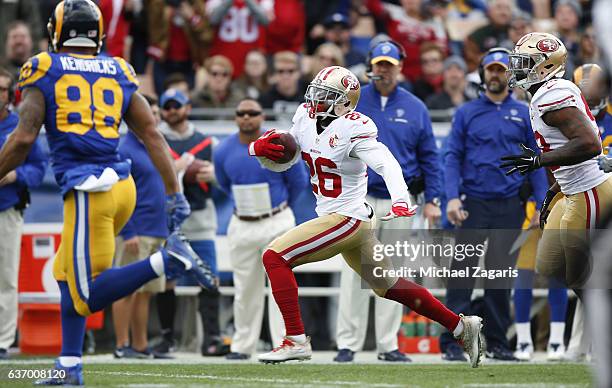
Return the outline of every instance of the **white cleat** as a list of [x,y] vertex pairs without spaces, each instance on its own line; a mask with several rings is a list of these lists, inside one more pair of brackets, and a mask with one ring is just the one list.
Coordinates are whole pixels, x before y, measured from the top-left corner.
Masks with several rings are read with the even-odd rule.
[[587,361],[587,354],[576,350],[568,349],[564,354],[562,358],[562,361],[571,362],[583,362]]
[[476,369],[479,365],[484,351],[484,345],[481,331],[483,326],[481,317],[475,316],[465,316],[460,313],[460,317],[463,324],[464,328],[462,333],[458,339],[463,343],[463,348],[468,355],[470,360],[471,366]]
[[515,357],[520,361],[531,361],[533,354],[534,350],[533,348],[533,344],[529,343],[519,343],[516,350],[514,353],[514,357]]
[[565,346],[562,344],[557,344],[549,343],[547,349],[547,360],[550,361],[562,361],[564,360],[565,352]]
[[270,363],[274,364],[293,360],[297,360],[301,361],[310,360],[312,356],[312,348],[310,342],[310,337],[308,337],[305,343],[301,344],[294,341],[286,337],[285,337],[281,345],[269,352],[264,354],[258,355],[258,361],[265,363]]

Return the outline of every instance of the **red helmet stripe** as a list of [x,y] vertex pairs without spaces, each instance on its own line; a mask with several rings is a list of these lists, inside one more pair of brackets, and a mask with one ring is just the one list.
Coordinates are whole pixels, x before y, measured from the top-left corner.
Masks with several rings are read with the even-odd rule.
[[323,80],[325,80],[333,71],[337,69],[337,67],[331,67],[325,75],[324,74]]

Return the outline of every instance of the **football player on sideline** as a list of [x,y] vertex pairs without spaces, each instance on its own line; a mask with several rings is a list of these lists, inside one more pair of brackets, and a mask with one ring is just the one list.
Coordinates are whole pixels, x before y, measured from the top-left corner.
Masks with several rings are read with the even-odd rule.
[[[52,51],[40,53],[32,58],[22,67],[18,86],[23,92],[18,125],[0,151],[0,179],[22,163],[44,124],[53,162],[53,169],[64,199],[64,221],[60,245],[54,261],[54,276],[58,283],[61,297],[62,349],[51,378],[38,381],[39,385],[83,385],[81,356],[87,316],[132,293],[150,280],[165,274],[168,280],[176,278],[191,270],[204,286],[211,286],[212,276],[177,230],[190,211],[189,206],[181,192],[166,142],[155,127],[155,121],[148,103],[136,90],[138,86],[133,69],[122,59],[98,55],[104,35],[101,11],[91,0],[64,0],[57,5],[48,24]],[[135,207],[136,189],[130,173],[130,161],[121,159],[118,152],[120,123],[123,118],[144,143],[152,160],[163,179],[167,196],[171,234],[161,249],[147,258],[121,268],[111,268],[115,249],[115,238],[129,219]]]
[[[595,119],[578,87],[570,81],[560,78],[564,73],[568,51],[557,37],[546,33],[529,33],[521,38],[510,55],[509,86],[522,88],[531,94],[530,113],[535,139],[542,151],[540,155],[523,146],[523,154],[503,157],[502,168],[511,167],[507,174],[518,172],[523,174],[541,167],[549,167],[557,181],[549,189],[541,211],[541,225],[546,224],[538,248],[536,269],[541,274],[558,278],[581,297],[582,293],[580,289],[588,278],[591,268],[588,250],[588,234],[583,232],[596,226],[600,216],[612,208],[612,177],[599,169],[597,158],[602,152],[602,145]],[[546,209],[556,196],[563,197],[550,209]]]
[[480,317],[458,315],[449,310],[426,289],[409,280],[392,276],[376,277],[374,269],[393,270],[393,265],[388,257],[377,261],[373,257],[374,246],[379,243],[373,233],[375,218],[373,210],[365,201],[367,186],[366,167],[370,167],[383,177],[392,200],[391,210],[382,220],[414,216],[416,207],[410,204],[409,194],[399,165],[386,146],[376,140],[378,128],[369,117],[354,111],[360,96],[360,85],[355,75],[343,67],[331,66],[320,71],[307,88],[305,103],[296,110],[290,132],[297,142],[298,151],[292,161],[283,164],[275,163],[283,154],[284,146],[272,142],[281,135],[271,130],[250,145],[249,154],[257,156],[263,166],[275,171],[284,171],[297,162],[300,155],[310,169],[312,189],[317,199],[317,212],[319,217],[295,227],[270,243],[263,255],[263,263],[269,278],[273,294],[283,316],[286,328],[286,336],[282,344],[270,352],[259,356],[259,361],[271,363],[310,359],[312,354],[310,340],[306,336],[299,309],[297,284],[292,269],[300,265],[323,260],[341,254],[349,266],[359,274],[379,296],[402,303],[420,314],[439,322],[461,340],[470,358],[472,367],[478,367],[482,351],[481,335],[482,321]]

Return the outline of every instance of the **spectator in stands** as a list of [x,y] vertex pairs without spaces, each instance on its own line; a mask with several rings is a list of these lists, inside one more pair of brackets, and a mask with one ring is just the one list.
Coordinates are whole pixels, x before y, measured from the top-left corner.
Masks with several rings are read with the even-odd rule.
[[104,51],[111,56],[125,57],[125,44],[130,31],[130,24],[134,14],[133,12],[136,5],[136,0],[124,0],[120,1],[112,0],[100,0],[97,2],[102,13],[104,25],[104,30],[106,37],[104,44]]
[[275,113],[292,113],[304,99],[305,85],[301,77],[301,71],[298,55],[292,52],[284,51],[275,54],[273,58],[273,86],[269,91],[260,97],[259,101],[264,109],[273,109]]
[[[511,253],[511,246],[519,234],[525,215],[519,192],[526,178],[521,175],[508,176],[499,168],[501,156],[516,153],[520,142],[537,151],[530,122],[528,105],[514,99],[509,93],[506,72],[509,62],[508,53],[497,51],[485,55],[481,64],[484,75],[485,92],[478,99],[467,103],[458,108],[454,116],[448,141],[444,167],[446,196],[448,200],[446,211],[448,220],[459,229],[456,236],[456,244],[470,244],[476,246],[488,238],[488,246],[484,259],[484,267],[489,270],[514,269],[517,253]],[[513,278],[504,277],[485,281],[483,320],[487,322],[484,332],[487,346],[486,353],[487,357],[503,360],[516,361],[509,347],[506,332],[511,323],[510,310],[510,294]],[[451,278],[447,282],[446,305],[453,311],[468,314],[472,311],[471,298],[474,286],[475,277]],[[444,359],[451,361],[465,361],[463,350],[450,333],[446,332],[439,338]],[[538,170],[528,176],[539,210],[547,190],[545,171]],[[450,269],[461,271],[478,265],[479,255],[471,252],[461,261],[452,259]],[[535,212],[533,220],[539,220],[539,212]]]
[[149,59],[148,55],[146,55],[149,40],[148,23],[148,12],[144,5],[145,0],[131,0],[132,5],[131,14],[131,20],[129,34],[132,40],[131,43],[129,61],[140,80],[144,80],[142,75],[145,73]]
[[[150,158],[143,142],[130,130],[119,145],[119,152],[123,157],[132,161],[131,172],[137,190],[136,206],[128,222],[121,231],[116,255],[115,266],[121,267],[132,263],[155,252],[168,236],[168,226],[159,220],[165,218],[165,194],[163,181]],[[161,276],[149,282],[134,293],[113,303],[112,307],[116,346],[114,353],[114,358],[166,358],[171,356],[165,354],[149,352],[147,335],[150,295],[164,292],[166,288],[165,276]],[[156,99],[145,95],[159,126],[160,120],[159,106]]]
[[308,6],[305,6],[306,24],[307,37],[306,44],[306,53],[311,54],[314,52],[319,45],[325,42],[325,28],[322,24],[323,21],[327,20],[329,16],[336,12],[343,0],[308,0],[307,2]]
[[[413,203],[424,203],[417,215],[409,218],[392,220],[382,225],[376,233],[381,242],[388,242],[392,235],[391,229],[406,231],[412,229],[424,229],[426,219],[432,228],[440,219],[440,167],[437,149],[428,112],[424,104],[408,91],[397,85],[402,66],[402,56],[398,47],[389,42],[383,42],[374,47],[370,55],[373,75],[378,78],[363,88],[356,110],[366,115],[378,125],[378,140],[389,148],[401,166],[404,179],[408,184]],[[355,352],[361,350],[365,340],[371,291],[363,288],[361,279],[357,273],[344,264],[341,277],[337,333],[338,353],[334,360],[338,362],[352,362]],[[397,334],[402,318],[403,305],[375,296],[375,315],[376,348],[379,360],[401,362],[411,361],[398,348]],[[384,213],[391,205],[390,195],[381,177],[369,168],[368,173],[368,193],[367,202],[372,205],[374,214]]]
[[270,87],[269,85],[266,59],[262,52],[258,50],[253,50],[246,55],[244,72],[236,83],[238,88],[244,92],[248,98],[258,99],[263,93],[268,91]]
[[[188,157],[187,153],[193,156],[192,160],[198,160],[201,166],[191,181],[187,174],[183,182],[184,193],[191,207],[191,214],[182,225],[182,229],[194,250],[203,260],[207,261],[213,272],[217,276],[216,254],[215,241],[217,222],[215,206],[211,197],[211,186],[215,181],[214,165],[212,164],[213,150],[215,139],[204,135],[196,130],[195,126],[188,119],[191,108],[189,98],[181,92],[175,89],[168,89],[160,98],[161,111],[163,120],[160,129],[170,147],[172,155],[177,159]],[[199,307],[204,333],[204,339],[201,350],[203,355],[222,355],[224,350],[220,335],[219,320],[219,292],[202,289],[198,296],[199,300]]]
[[325,30],[325,42],[334,43],[343,51],[345,67],[350,69],[355,66],[363,64],[365,60],[365,55],[353,49],[351,45],[350,25],[348,17],[341,13],[334,13],[327,18],[323,23]]
[[494,47],[508,47],[508,27],[510,23],[514,9],[514,4],[513,0],[493,0],[488,3],[488,12],[489,24],[477,29],[467,37],[464,46],[464,55],[468,68],[468,72],[472,72],[476,69],[483,54],[490,49]]
[[232,80],[233,66],[229,59],[221,55],[216,55],[206,60],[205,67],[207,74],[207,79],[204,86],[201,90],[193,92],[193,106],[200,108],[233,108],[244,96],[244,91],[235,86]]
[[580,66],[589,63],[597,63],[601,62],[601,60],[599,48],[595,41],[595,35],[593,27],[589,24],[583,31],[581,35],[580,40],[578,52],[577,56],[575,60],[575,66]]
[[[227,57],[233,65],[233,79],[238,78],[243,72],[246,55],[252,50],[256,49],[265,50],[265,42],[266,27],[273,18],[274,0],[245,0],[241,1],[225,0],[208,0],[206,4],[206,12],[212,26],[216,28],[210,52],[211,55],[221,55]],[[235,108],[237,100],[230,106]]]
[[465,38],[476,29],[486,24],[488,19],[486,15],[487,9],[485,0],[473,0],[469,1],[459,0],[451,0],[447,2],[446,10],[445,25],[449,40],[450,52],[455,55],[463,55],[463,49]]
[[276,0],[274,3],[274,9],[273,11],[274,17],[266,29],[266,54],[271,55],[281,51],[292,51],[301,54],[304,44],[306,23],[303,0],[284,0],[280,1]]
[[31,33],[28,25],[22,21],[13,21],[7,28],[7,33],[5,45],[5,55],[1,61],[4,68],[10,72],[14,79],[18,78],[21,67],[33,54],[33,43]]
[[512,50],[521,37],[532,31],[533,31],[532,19],[531,15],[523,11],[517,10],[513,15],[512,19],[510,23],[508,31],[509,39],[508,45],[503,47]]
[[[29,27],[33,42],[38,42],[41,38],[43,36],[41,28],[42,25],[39,11],[38,0],[13,0],[9,1],[0,1],[0,53],[5,53],[5,43],[7,39],[8,31],[8,27],[14,22],[18,20],[26,22]],[[46,26],[46,19],[44,24]]]
[[344,56],[342,50],[335,44],[327,42],[329,43],[324,43],[317,48],[312,58],[311,68],[310,73],[310,79],[313,79],[319,71],[326,67],[331,66],[344,66]]
[[190,94],[189,85],[187,80],[183,73],[172,73],[164,80],[163,87],[163,91],[170,89],[175,89],[180,91],[187,96],[191,95]]
[[422,76],[413,84],[413,93],[423,101],[434,94],[438,93],[442,90],[444,66],[444,52],[438,45],[432,42],[427,42],[422,45],[420,49],[420,59]]
[[[406,52],[406,58],[404,61],[403,74],[410,82],[414,82],[421,77],[421,65],[419,59],[420,48],[423,43],[428,42],[436,42],[436,34],[433,28],[423,20],[422,7],[422,0],[401,0],[401,6],[385,3],[385,7],[388,12],[387,29],[390,37],[403,46]],[[442,46],[444,42],[438,42]]]
[[[577,0],[558,0],[555,5],[554,10],[554,18],[556,25],[556,34],[561,40],[565,46],[568,52],[568,59],[571,59],[573,64],[578,54],[580,39],[580,34],[579,30],[580,26],[580,19],[582,16],[582,8],[580,4]],[[573,66],[570,70],[566,68],[566,74],[569,73],[570,80],[573,72]]]
[[[47,163],[40,147],[36,141],[22,165],[9,173],[0,180],[0,241],[0,265],[2,269],[0,273],[0,360],[8,358],[7,350],[14,341],[17,324],[18,302],[18,295],[17,291],[23,218],[23,212],[29,202],[28,188],[37,187],[42,181]],[[0,147],[5,143],[8,137],[18,124],[19,119],[17,114],[9,109],[13,95],[13,77],[7,70],[0,68]]]
[[351,44],[354,50],[364,53],[370,52],[370,45],[372,38],[376,35],[378,31],[385,31],[385,11],[383,6],[381,0],[355,0],[350,2],[350,8],[348,14],[351,25]]
[[212,36],[212,32],[205,16],[204,5],[204,0],[175,1],[171,2],[163,0],[149,0],[147,6],[149,31],[149,46],[146,53],[154,59],[154,66],[153,71],[155,90],[158,95],[163,92],[163,82],[167,75],[177,72],[184,73],[192,90],[194,86],[195,71],[194,66],[201,65],[206,57]]
[[[233,360],[247,360],[255,350],[260,335],[264,308],[266,274],[260,258],[267,245],[275,238],[295,226],[295,218],[289,206],[308,186],[308,178],[302,165],[296,165],[282,173],[275,173],[265,169],[253,158],[248,156],[248,146],[262,134],[261,127],[265,119],[260,104],[254,99],[246,99],[237,104],[235,120],[239,131],[222,142],[215,151],[215,173],[220,186],[233,200],[234,210],[227,232],[235,291],[233,310],[235,330],[231,346],[231,352],[225,358]],[[277,305],[271,295],[268,295],[268,310],[269,324],[273,346],[279,346],[284,335],[283,320]],[[256,199],[262,199],[258,205],[254,206]],[[264,199],[268,197],[266,206]]]
[[426,104],[429,109],[439,110],[457,108],[469,99],[465,92],[466,81],[465,79],[467,68],[465,61],[460,56],[451,56],[444,61],[443,86],[442,91],[432,95],[426,99]]

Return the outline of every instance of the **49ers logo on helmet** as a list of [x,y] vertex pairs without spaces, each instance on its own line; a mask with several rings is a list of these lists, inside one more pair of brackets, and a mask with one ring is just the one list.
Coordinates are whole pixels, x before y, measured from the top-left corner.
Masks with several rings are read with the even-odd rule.
[[559,47],[559,44],[555,40],[548,38],[540,40],[536,45],[536,47],[539,51],[544,52],[552,52],[556,51]]
[[359,81],[350,75],[346,75],[342,78],[341,83],[345,88],[349,88],[351,90],[357,90],[359,87]]

